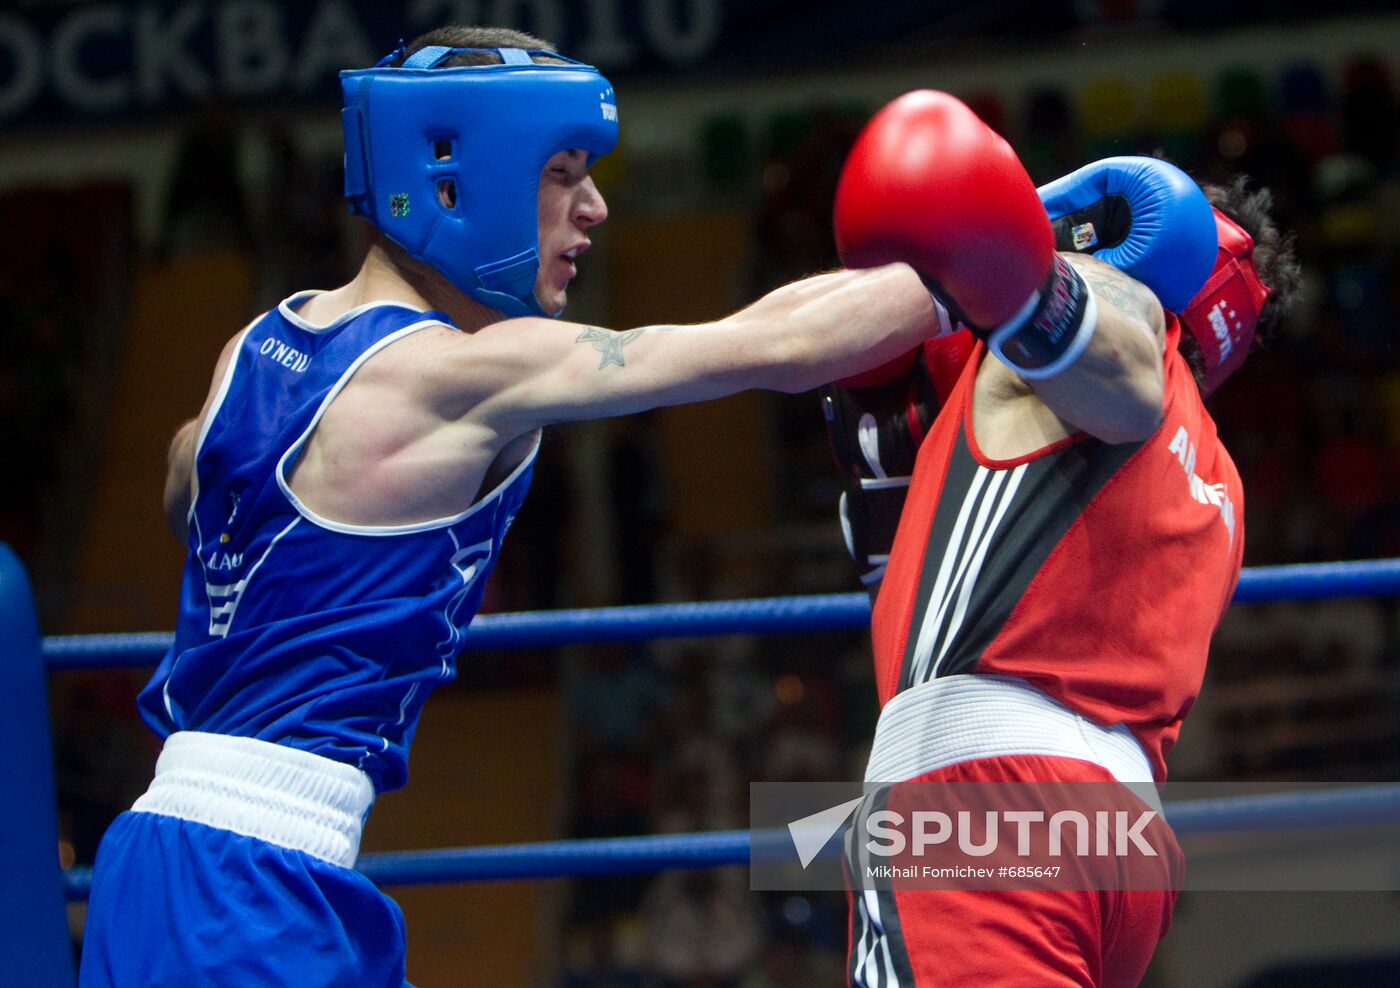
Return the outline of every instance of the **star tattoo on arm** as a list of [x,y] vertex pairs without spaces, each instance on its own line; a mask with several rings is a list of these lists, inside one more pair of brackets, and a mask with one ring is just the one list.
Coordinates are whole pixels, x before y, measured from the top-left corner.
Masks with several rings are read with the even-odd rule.
[[618,332],[589,327],[574,341],[578,343],[589,343],[602,354],[598,369],[604,369],[610,364],[625,366],[623,348],[643,333],[645,329],[636,329],[624,332]]
[[611,364],[625,367],[625,361],[622,351],[624,347],[643,334],[676,332],[696,328],[691,326],[677,325],[655,325],[621,332],[591,327],[585,328],[582,334],[576,338],[575,343],[589,343],[602,354],[599,365],[600,370]]

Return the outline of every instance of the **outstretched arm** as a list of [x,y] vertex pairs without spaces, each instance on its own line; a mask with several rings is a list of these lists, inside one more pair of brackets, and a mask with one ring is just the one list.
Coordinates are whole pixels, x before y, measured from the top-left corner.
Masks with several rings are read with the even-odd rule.
[[777,289],[741,311],[711,323],[687,326],[658,325],[625,331],[543,319],[517,319],[490,326],[470,337],[443,341],[438,360],[430,361],[429,391],[437,396],[442,415],[471,414],[505,432],[519,433],[546,423],[619,415],[655,407],[716,398],[756,387],[798,393],[839,377],[869,369],[906,352],[938,329],[929,294],[911,268],[897,264],[863,271],[840,271],[808,278]]

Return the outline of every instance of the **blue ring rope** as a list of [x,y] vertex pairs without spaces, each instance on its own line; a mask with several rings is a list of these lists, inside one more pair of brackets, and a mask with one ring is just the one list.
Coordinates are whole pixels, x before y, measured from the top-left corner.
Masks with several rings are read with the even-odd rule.
[[[468,628],[464,646],[466,650],[513,649],[571,644],[742,634],[803,633],[861,629],[869,622],[870,606],[865,593],[850,593],[480,615]],[[1239,603],[1400,594],[1400,559],[1253,567],[1242,572],[1234,601]],[[43,640],[43,653],[49,670],[155,665],[174,641],[171,633],[141,633],[49,637]]]
[[[862,628],[869,619],[869,602],[863,593],[483,615],[469,627],[466,649],[521,648],[579,643],[749,633],[813,632]],[[749,830],[371,854],[362,857],[359,869],[379,885],[563,877],[747,864],[752,840]],[[1400,820],[1400,785],[1395,785],[1170,803],[1166,815],[1179,835],[1387,823]],[[1400,594],[1400,559],[1261,567],[1244,570],[1233,601],[1239,603]],[[50,637],[43,641],[44,658],[50,670],[145,665],[156,663],[174,638],[168,633]],[[91,884],[91,869],[75,867],[64,875],[69,899],[86,899]]]
[[[472,881],[559,878],[608,874],[642,873],[748,864],[754,839],[786,841],[784,831],[733,831],[600,839],[582,839],[523,844],[365,854],[356,867],[379,886],[452,883]],[[1178,836],[1400,823],[1400,784],[1168,802],[1163,811]],[[90,889],[91,869],[75,867],[64,874],[68,899],[86,899]]]

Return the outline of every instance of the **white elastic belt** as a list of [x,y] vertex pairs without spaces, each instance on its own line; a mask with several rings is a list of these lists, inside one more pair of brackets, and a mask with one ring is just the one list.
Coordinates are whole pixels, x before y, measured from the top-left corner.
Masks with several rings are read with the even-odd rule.
[[1007,755],[1041,755],[1073,758],[1099,764],[1151,806],[1161,808],[1149,760],[1141,745],[1127,726],[1104,727],[1066,707],[1023,680],[1004,676],[965,674],[936,678],[895,694],[881,713],[865,776],[865,784],[902,782],[963,761]]
[[131,810],[165,815],[253,837],[284,848],[300,851],[335,865],[352,868],[357,858],[363,823],[375,796],[367,775],[353,766],[304,751],[255,739],[197,732],[176,732],[166,739],[151,785]]

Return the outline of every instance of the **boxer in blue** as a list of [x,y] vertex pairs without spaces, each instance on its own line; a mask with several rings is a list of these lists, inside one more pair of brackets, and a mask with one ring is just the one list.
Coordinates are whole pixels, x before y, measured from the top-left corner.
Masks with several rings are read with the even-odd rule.
[[919,278],[904,264],[817,276],[779,289],[734,315],[698,327],[654,326],[620,332],[557,320],[580,257],[608,211],[587,170],[616,144],[618,115],[612,87],[595,69],[560,57],[535,38],[496,29],[448,28],[424,36],[371,69],[343,73],[347,198],[376,234],[358,275],[337,290],[296,294],[234,336],[220,355],[204,408],[170,444],[166,513],[188,545],[175,642],[140,698],[141,713],[166,742],[150,789],[110,828],[97,856],[81,969],[83,986],[399,986],[405,982],[405,933],[399,909],[353,869],[364,820],[376,795],[405,784],[408,751],[422,704],[433,687],[453,678],[456,652],[529,483],[542,425],[712,398],[757,386],[795,392],[884,364],[937,331],[935,308]]

